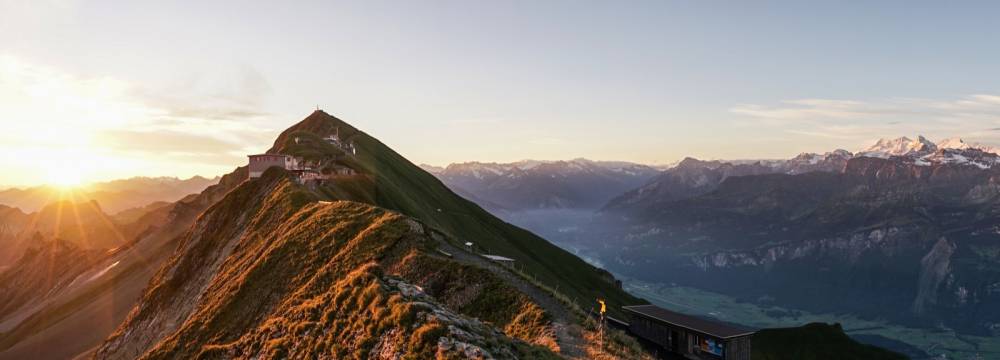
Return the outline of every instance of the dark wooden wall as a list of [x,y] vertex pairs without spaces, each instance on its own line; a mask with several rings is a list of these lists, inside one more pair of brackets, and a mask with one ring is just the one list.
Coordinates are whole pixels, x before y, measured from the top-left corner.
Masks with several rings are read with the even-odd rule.
[[[632,315],[629,320],[629,332],[635,335],[661,346],[666,349],[688,354],[692,354],[699,345],[696,340],[700,335],[684,328],[674,326],[641,316]],[[751,348],[750,335],[737,338],[729,339],[724,341],[725,347],[724,360],[750,360]],[[672,349],[670,334],[671,330],[676,332],[678,349]]]
[[637,316],[633,316],[630,321],[629,331],[634,334],[668,349],[670,348],[669,337],[670,329],[667,327],[653,321],[653,320]]
[[725,350],[725,360],[750,360],[751,352],[751,345],[750,336],[741,337],[727,340]]

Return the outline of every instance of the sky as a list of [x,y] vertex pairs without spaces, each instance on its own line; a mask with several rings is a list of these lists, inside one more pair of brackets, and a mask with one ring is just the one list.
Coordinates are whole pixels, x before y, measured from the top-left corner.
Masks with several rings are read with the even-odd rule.
[[0,0],[0,167],[0,185],[67,184],[136,176],[215,176],[245,163],[247,154],[265,151],[279,132],[305,117],[317,106],[376,137],[414,162],[443,165],[454,162],[585,158],[663,164],[689,156],[707,159],[787,158],[799,153],[862,148],[879,138],[924,135],[933,140],[957,136],[973,142],[1000,144],[1000,26],[995,25],[1000,5],[994,2],[848,1],[843,2],[773,1],[422,1],[234,1]]

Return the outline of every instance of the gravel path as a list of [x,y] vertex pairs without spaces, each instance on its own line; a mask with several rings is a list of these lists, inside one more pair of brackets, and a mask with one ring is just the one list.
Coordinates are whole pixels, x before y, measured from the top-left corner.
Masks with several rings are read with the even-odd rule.
[[586,359],[586,353],[584,349],[586,343],[582,336],[582,328],[577,323],[575,315],[558,300],[545,291],[537,287],[511,271],[507,267],[486,259],[467,250],[439,240],[439,249],[451,254],[453,260],[487,269],[497,275],[529,297],[551,315],[557,342],[560,347],[560,353],[563,357],[573,359]]

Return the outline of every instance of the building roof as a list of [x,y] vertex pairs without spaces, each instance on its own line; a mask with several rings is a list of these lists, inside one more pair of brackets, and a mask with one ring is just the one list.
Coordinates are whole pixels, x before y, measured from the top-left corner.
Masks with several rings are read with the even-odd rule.
[[247,156],[252,158],[255,157],[281,157],[285,158],[292,157],[291,155],[279,154],[252,154]]
[[623,310],[670,324],[676,326],[724,339],[750,335],[756,332],[756,331],[698,317],[684,314],[664,309],[654,305],[637,305],[635,306],[624,306]]
[[486,254],[482,255],[481,256],[490,260],[497,261],[507,262],[511,262],[515,261],[514,259],[496,255],[484,255]]

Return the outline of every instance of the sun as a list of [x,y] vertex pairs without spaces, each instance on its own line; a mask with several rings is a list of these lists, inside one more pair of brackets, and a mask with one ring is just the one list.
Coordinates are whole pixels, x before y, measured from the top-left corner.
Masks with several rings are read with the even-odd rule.
[[83,181],[79,176],[76,176],[64,174],[60,174],[56,176],[49,176],[47,182],[51,185],[58,188],[65,190],[73,189],[81,186]]
[[64,190],[69,190],[81,187],[84,182],[85,169],[77,165],[65,166],[69,164],[63,164],[64,166],[56,166],[46,173],[46,183],[54,187]]

